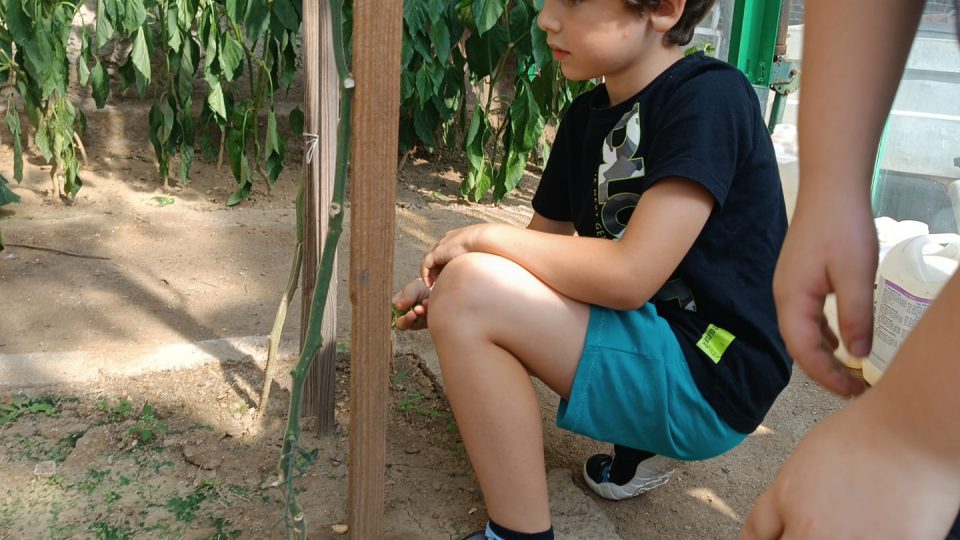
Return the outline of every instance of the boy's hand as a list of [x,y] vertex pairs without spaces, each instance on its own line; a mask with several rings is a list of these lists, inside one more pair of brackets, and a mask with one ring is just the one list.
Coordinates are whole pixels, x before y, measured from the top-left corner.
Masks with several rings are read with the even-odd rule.
[[860,394],[865,388],[863,381],[851,373],[832,354],[838,340],[826,323],[823,311],[826,295],[836,291],[840,333],[848,350],[855,356],[866,356],[870,350],[872,338],[873,285],[878,251],[876,234],[867,197],[845,197],[826,193],[826,200],[800,200],[777,264],[773,286],[780,329],[789,354],[812,379],[831,391],[845,397]]
[[422,280],[418,278],[410,282],[394,295],[392,299],[393,317],[393,326],[400,330],[419,330],[427,327],[427,306],[429,299],[430,289],[426,287]]
[[889,396],[879,396],[872,392],[814,427],[800,442],[769,488],[756,502],[743,527],[741,540],[869,538],[873,539],[944,538],[957,515],[960,495],[954,470],[942,466],[916,446],[919,438],[891,428],[889,420],[876,405]]
[[490,224],[477,224],[450,231],[425,255],[422,261],[420,270],[423,281],[428,287],[432,287],[444,266],[455,258],[470,252],[476,251],[475,247],[479,241],[480,236],[491,227],[497,226]]

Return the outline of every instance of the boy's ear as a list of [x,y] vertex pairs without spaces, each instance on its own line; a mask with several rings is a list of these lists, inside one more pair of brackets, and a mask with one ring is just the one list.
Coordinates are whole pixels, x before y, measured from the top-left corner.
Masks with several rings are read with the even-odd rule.
[[660,0],[656,8],[650,8],[648,13],[651,24],[656,31],[661,33],[665,33],[672,29],[677,23],[683,14],[685,6],[686,0]]

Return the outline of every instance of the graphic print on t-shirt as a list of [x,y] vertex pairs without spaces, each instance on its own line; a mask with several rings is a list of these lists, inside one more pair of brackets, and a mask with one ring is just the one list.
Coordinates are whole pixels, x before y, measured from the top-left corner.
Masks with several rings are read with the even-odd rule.
[[605,139],[602,150],[602,161],[597,170],[597,237],[609,236],[617,239],[621,238],[632,211],[639,199],[638,193],[628,191],[610,194],[617,189],[614,183],[641,178],[645,175],[644,158],[638,155],[641,136],[640,106],[638,102],[630,111],[623,115]]

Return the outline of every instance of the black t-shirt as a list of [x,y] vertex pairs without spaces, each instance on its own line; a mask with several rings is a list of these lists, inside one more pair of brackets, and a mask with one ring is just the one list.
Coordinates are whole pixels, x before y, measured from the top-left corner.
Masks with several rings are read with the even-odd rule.
[[772,276],[786,230],[786,214],[775,154],[759,108],[757,96],[745,77],[733,66],[697,53],[678,61],[632,98],[611,108],[603,84],[576,99],[562,120],[545,170],[533,201],[533,209],[548,219],[573,222],[579,235],[616,239],[621,236],[639,197],[659,179],[674,177],[686,178],[706,188],[715,200],[715,206],[699,237],[654,300],[658,311],[675,333],[700,391],[728,426],[745,434],[755,430],[790,377],[791,363],[779,334],[772,292]]

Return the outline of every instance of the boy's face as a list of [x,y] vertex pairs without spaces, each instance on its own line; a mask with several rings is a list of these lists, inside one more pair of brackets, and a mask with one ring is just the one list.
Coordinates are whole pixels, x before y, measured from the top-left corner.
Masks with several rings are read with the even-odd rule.
[[560,65],[564,76],[573,80],[584,80],[604,76],[609,78],[631,71],[643,59],[645,51],[650,48],[651,38],[657,37],[649,26],[648,17],[628,8],[622,0],[546,0],[538,18],[538,26],[547,33],[547,41]]

